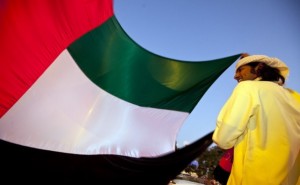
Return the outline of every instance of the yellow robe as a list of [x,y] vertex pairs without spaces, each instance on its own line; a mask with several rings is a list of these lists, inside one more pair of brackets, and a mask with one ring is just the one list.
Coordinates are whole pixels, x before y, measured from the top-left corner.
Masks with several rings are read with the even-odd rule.
[[217,125],[213,137],[214,142],[223,149],[228,149],[234,146],[234,160],[232,170],[227,185],[300,185],[300,156],[299,152],[300,148],[300,94],[290,89],[288,89],[275,83],[266,81],[245,81],[238,84],[220,112],[217,119]]

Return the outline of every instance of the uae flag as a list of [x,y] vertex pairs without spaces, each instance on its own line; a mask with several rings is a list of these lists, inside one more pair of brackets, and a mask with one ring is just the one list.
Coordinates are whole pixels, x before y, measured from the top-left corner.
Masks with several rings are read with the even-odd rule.
[[113,12],[113,1],[109,0],[1,0],[0,5],[0,114],[1,180],[9,180],[9,182],[35,182],[40,183],[47,182],[60,183],[97,182],[101,184],[115,184],[119,182],[134,184],[166,184],[179,173],[211,144],[211,133],[188,146],[175,151],[176,136],[182,125],[207,90],[222,73],[238,58],[241,54],[209,61],[182,61],[157,55],[146,50],[129,37],[120,25]]

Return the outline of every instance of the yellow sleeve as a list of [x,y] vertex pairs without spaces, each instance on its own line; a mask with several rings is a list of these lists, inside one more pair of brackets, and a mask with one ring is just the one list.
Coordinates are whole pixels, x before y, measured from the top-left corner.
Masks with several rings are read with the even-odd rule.
[[248,83],[242,82],[237,85],[232,94],[225,104],[222,108],[219,114],[217,120],[217,124],[213,136],[213,141],[220,147],[224,149],[228,149],[234,146],[239,137],[244,134],[248,122],[250,118],[253,114],[257,106],[256,101],[252,98],[254,97],[251,92],[251,88]]

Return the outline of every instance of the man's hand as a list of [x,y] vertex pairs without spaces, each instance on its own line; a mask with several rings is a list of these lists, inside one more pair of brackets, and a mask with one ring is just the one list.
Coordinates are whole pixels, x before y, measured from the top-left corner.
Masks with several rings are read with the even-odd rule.
[[242,53],[240,57],[240,59],[244,58],[248,56],[251,56],[247,53]]

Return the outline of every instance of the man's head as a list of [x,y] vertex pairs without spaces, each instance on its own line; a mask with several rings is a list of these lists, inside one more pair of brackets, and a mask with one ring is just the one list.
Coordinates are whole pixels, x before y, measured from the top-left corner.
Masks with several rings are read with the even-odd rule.
[[284,84],[285,80],[289,74],[289,70],[285,63],[280,60],[276,58],[269,57],[264,55],[250,55],[252,56],[247,56],[239,60],[237,64],[236,65],[236,70],[234,78],[235,79],[239,82],[247,80],[253,80],[259,77],[260,77],[261,80],[268,81],[276,81],[280,84]]

